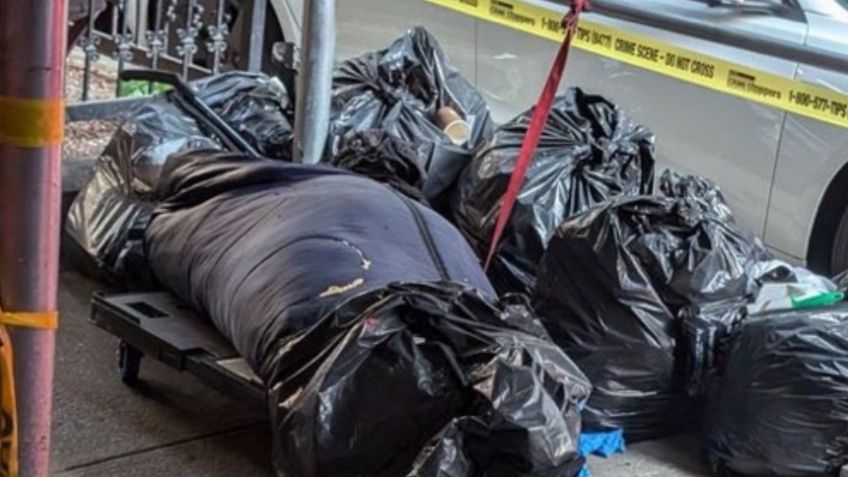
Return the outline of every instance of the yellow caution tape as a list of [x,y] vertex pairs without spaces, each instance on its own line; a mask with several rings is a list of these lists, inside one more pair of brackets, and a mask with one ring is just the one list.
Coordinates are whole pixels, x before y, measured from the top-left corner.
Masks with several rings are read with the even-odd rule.
[[0,326],[0,477],[19,477],[18,450],[18,439],[16,401],[14,381],[13,360],[11,342],[8,332],[4,326]]
[[64,99],[44,100],[4,97],[0,95],[0,144],[6,144],[23,148],[36,148],[61,144],[64,137],[64,126],[65,104]]
[[0,325],[40,329],[50,330],[58,328],[58,324],[59,320],[57,312],[4,312],[0,311]]
[[18,446],[18,428],[12,346],[7,326],[23,327],[41,329],[55,329],[58,325],[58,312],[5,312],[0,309],[0,477],[19,477]]
[[[690,83],[835,125],[848,128],[848,95],[800,81],[757,70],[711,56],[658,41],[649,37],[582,20],[574,40],[574,46],[583,50]],[[564,33],[561,23],[564,12],[537,6],[518,0],[423,0],[429,3],[448,8],[480,19],[558,42],[562,41]]]

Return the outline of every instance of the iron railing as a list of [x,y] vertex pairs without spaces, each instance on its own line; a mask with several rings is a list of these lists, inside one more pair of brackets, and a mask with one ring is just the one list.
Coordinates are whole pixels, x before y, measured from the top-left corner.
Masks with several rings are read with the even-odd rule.
[[[84,30],[74,44],[81,48],[84,58],[81,89],[78,98],[69,98],[67,121],[77,121],[119,117],[127,112],[132,105],[145,101],[150,97],[121,98],[122,88],[121,74],[128,66],[176,73],[185,80],[215,74],[228,69],[261,70],[267,0],[108,0],[104,11],[102,0],[87,0],[89,14]],[[114,99],[91,100],[92,79],[99,62],[104,61],[105,56],[115,62],[117,70]],[[150,83],[147,94],[155,91]],[[232,45],[238,45],[238,51],[233,51]]]

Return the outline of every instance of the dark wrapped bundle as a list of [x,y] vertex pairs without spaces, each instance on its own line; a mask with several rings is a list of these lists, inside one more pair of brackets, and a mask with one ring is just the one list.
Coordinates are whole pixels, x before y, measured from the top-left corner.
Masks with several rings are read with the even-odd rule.
[[848,341],[848,306],[841,304],[834,307],[764,313],[747,319],[732,344],[725,373],[710,417],[708,429],[708,450],[714,467],[721,475],[770,476],[790,477],[837,476],[843,466],[848,465]]
[[[617,107],[603,97],[587,94],[579,89],[570,89],[555,102],[495,257],[490,275],[496,288],[501,292],[530,292],[534,285],[538,264],[558,226],[571,217],[615,196],[649,194],[653,188],[654,160],[654,136],[647,128],[635,124]],[[487,252],[510,178],[513,172],[532,113],[532,109],[497,129],[491,142],[481,150],[461,178],[457,188],[459,195],[453,206],[454,221],[481,257]]]
[[[128,267],[127,262],[143,253],[138,248],[151,211],[156,201],[154,195],[163,164],[171,155],[194,149],[222,149],[220,141],[193,117],[186,113],[170,93],[166,93],[143,105],[121,124],[97,162],[93,176],[83,187],[70,209],[66,229],[72,243],[81,253],[83,266],[103,273],[109,278],[122,278],[135,267]],[[279,81],[262,75],[243,73],[229,73],[191,83],[199,97],[233,128],[239,131],[256,150],[278,159],[289,160],[292,132],[289,119],[290,107],[288,96]]]
[[[378,130],[408,144],[415,154],[402,156],[404,160],[412,162],[408,168],[418,167],[425,173],[421,190],[427,200],[434,203],[443,199],[443,195],[455,182],[458,175],[471,159],[470,152],[482,145],[491,132],[492,124],[488,108],[481,94],[449,64],[448,58],[434,37],[421,27],[411,30],[384,50],[366,54],[341,63],[336,70],[333,84],[330,158],[347,148],[346,143],[364,131]],[[453,140],[444,131],[453,120],[464,121],[468,128],[466,138]]]
[[435,212],[375,181],[337,169],[199,153],[170,159],[157,190],[162,202],[147,229],[147,246],[152,267],[164,285],[211,319],[267,384],[275,440],[275,461],[280,475],[304,477],[334,475],[451,475],[573,475],[582,463],[575,448],[579,430],[579,411],[589,392],[589,383],[562,351],[540,332],[530,313],[493,305],[494,293],[471,250],[457,230]]
[[[687,378],[676,356],[687,348],[678,346],[681,334],[681,311],[698,305],[714,315],[699,314],[701,327],[708,325],[707,334],[725,321],[734,322],[734,314],[718,307],[718,303],[738,300],[750,294],[750,268],[768,255],[759,241],[727,220],[684,198],[656,197],[619,197],[579,215],[561,226],[545,254],[534,296],[534,306],[554,340],[573,358],[593,383],[594,390],[584,413],[584,426],[588,429],[623,429],[631,441],[655,437],[671,432],[687,422],[689,410],[685,387]],[[709,359],[709,355],[698,354],[691,360]],[[687,345],[695,351],[699,348],[696,340]],[[690,363],[690,369],[710,364]]]

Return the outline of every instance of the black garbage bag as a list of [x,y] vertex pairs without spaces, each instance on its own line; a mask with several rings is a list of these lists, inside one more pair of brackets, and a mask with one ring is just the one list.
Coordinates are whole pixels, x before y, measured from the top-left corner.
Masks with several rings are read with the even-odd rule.
[[730,223],[735,223],[735,219],[719,187],[710,180],[698,175],[682,175],[667,169],[662,174],[659,181],[659,194],[667,197],[684,199],[698,207],[704,212],[714,215],[718,219]]
[[[166,93],[143,105],[121,124],[97,162],[93,176],[82,188],[70,209],[66,226],[71,245],[76,248],[83,268],[101,273],[106,278],[123,280],[128,273],[141,272],[137,266],[128,267],[128,263],[143,264],[143,251],[140,247],[143,234],[156,201],[155,192],[163,164],[171,155],[194,149],[222,149],[220,141],[175,103],[172,93]],[[199,96],[233,128],[239,131],[255,149],[276,159],[289,160],[292,131],[288,117],[291,107],[286,93],[279,81],[263,75],[234,72],[191,83]]]
[[340,151],[330,160],[330,164],[366,176],[379,182],[388,184],[407,195],[419,201],[425,201],[422,190],[426,173],[417,160],[417,152],[409,143],[381,130],[369,130],[355,133],[347,140]]
[[790,477],[837,476],[841,467],[848,464],[848,337],[848,305],[842,304],[828,308],[774,312],[749,317],[742,326],[730,349],[726,371],[709,419],[707,446],[714,467],[721,475],[770,476]]
[[[415,162],[409,168],[417,167],[425,172],[421,189],[424,196],[433,204],[443,200],[443,195],[455,182],[458,175],[471,159],[471,151],[481,146],[489,136],[493,127],[488,108],[481,94],[449,64],[447,56],[434,37],[419,26],[411,30],[384,50],[366,54],[341,63],[336,70],[333,83],[330,159],[346,148],[346,142],[356,139],[357,133],[377,129],[408,143],[416,154],[403,156],[403,160]],[[470,126],[469,140],[464,144],[456,146],[438,125],[437,112],[446,107],[450,108]]]
[[[197,153],[169,160],[157,191],[164,202],[157,210],[147,230],[147,249],[155,272],[164,285],[211,319],[267,384],[276,448],[275,461],[281,475],[304,477],[346,475],[404,475],[418,461],[425,476],[434,467],[454,475],[547,475],[554,468],[569,476],[581,463],[574,450],[579,429],[579,410],[589,391],[589,384],[561,350],[537,332],[531,315],[492,305],[494,293],[471,250],[457,230],[435,212],[375,181],[337,169]],[[434,442],[456,420],[454,453],[436,451]],[[417,282],[421,285],[392,285],[397,282]]]
[[[492,265],[490,276],[499,292],[530,292],[534,284],[538,264],[558,226],[571,217],[614,196],[649,194],[653,188],[654,162],[654,136],[647,128],[634,124],[623,111],[601,96],[587,94],[579,89],[570,89],[556,100]],[[481,150],[461,178],[457,188],[459,196],[453,203],[453,219],[481,257],[487,253],[505,193],[532,115],[532,109],[497,129],[491,142]]]
[[749,295],[740,297],[684,307],[678,314],[681,329],[678,344],[678,357],[685,381],[685,389],[688,396],[702,401],[708,398],[715,390],[726,363],[728,349],[733,337],[747,316],[746,307],[752,299]]
[[192,83],[200,96],[222,119],[242,136],[261,156],[283,160],[291,160],[293,140],[293,131],[294,105],[282,82],[277,78],[255,73],[241,72],[230,72]]
[[[842,299],[836,292],[839,288],[836,284],[803,268],[793,266],[781,260],[761,260],[746,267],[749,280],[748,294],[723,300],[690,305],[678,313],[682,328],[681,346],[683,350],[680,356],[687,381],[687,390],[690,396],[707,401],[717,388],[720,377],[726,365],[726,358],[730,345],[740,326],[749,314],[771,309],[790,308],[797,306],[821,305],[819,304]],[[807,297],[799,305],[793,301],[793,295],[796,299]],[[728,221],[733,219],[728,214]]]
[[[748,296],[751,279],[748,272],[753,264],[768,255],[756,237],[716,214],[710,213],[685,198],[647,197],[619,197],[577,216],[559,228],[544,257],[534,295],[534,306],[554,340],[575,360],[593,384],[594,390],[583,416],[586,429],[623,429],[630,441],[657,437],[675,430],[688,422],[689,408],[683,362],[677,355],[685,352],[687,346],[678,346],[681,335],[680,312],[692,306],[710,306]],[[734,318],[719,314],[709,324],[717,326]]]
[[[285,475],[310,476],[353,475],[386,476],[575,476],[584,463],[577,450],[581,407],[591,387],[582,374],[552,342],[508,326],[499,315],[503,312],[468,290],[446,285],[398,285],[353,300],[329,315],[306,334],[281,342],[286,355],[279,356],[272,402],[286,403],[273,422]],[[320,353],[321,359],[306,361]]]

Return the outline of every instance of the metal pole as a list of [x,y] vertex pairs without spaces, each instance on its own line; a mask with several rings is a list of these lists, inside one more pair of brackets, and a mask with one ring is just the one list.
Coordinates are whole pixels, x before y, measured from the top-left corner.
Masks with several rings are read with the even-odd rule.
[[300,70],[298,81],[295,123],[294,160],[309,164],[314,164],[319,162],[326,146],[330,116],[330,107],[335,51],[335,0],[307,0],[304,4]]
[[266,18],[267,6],[267,0],[252,0],[251,5],[250,21],[249,25],[250,33],[249,33],[247,71],[257,72],[262,71],[262,65],[264,53],[264,42]]
[[[51,312],[56,310],[57,303],[61,185],[61,145],[63,121],[63,75],[66,46],[67,0],[0,0],[0,124],[0,273],[0,303],[7,312]],[[49,463],[55,331],[12,327],[11,334],[15,355],[14,368],[18,399],[20,476],[48,477]]]

